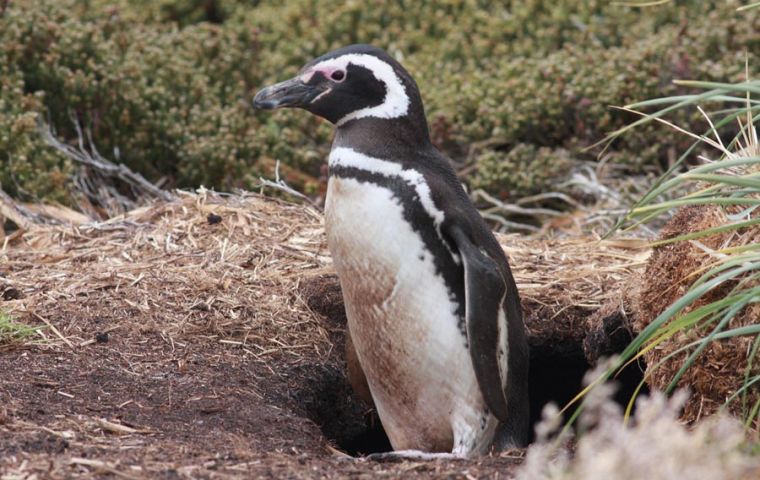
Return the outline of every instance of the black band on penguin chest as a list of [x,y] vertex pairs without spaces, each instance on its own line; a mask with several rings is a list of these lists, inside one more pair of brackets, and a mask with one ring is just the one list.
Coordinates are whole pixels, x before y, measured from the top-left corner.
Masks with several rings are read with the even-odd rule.
[[400,177],[383,175],[358,168],[339,165],[329,166],[329,176],[356,180],[358,182],[374,184],[388,189],[401,205],[404,219],[423,242],[426,250],[430,253],[437,275],[443,279],[451,300],[457,303],[456,312],[458,320],[458,327],[466,338],[465,311],[464,276],[463,267],[455,262],[451,252],[438,233],[434,220],[424,207],[416,188]]

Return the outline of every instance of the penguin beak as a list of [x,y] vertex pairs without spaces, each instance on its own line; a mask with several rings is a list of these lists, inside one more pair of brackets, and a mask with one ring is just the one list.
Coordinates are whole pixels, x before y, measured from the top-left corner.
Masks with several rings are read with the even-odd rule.
[[289,80],[270,86],[264,88],[257,93],[253,100],[253,104],[254,108],[266,110],[289,107],[292,108],[301,107],[305,107],[323,93],[325,93],[325,89],[317,85],[311,85],[303,82],[300,77],[296,77]]

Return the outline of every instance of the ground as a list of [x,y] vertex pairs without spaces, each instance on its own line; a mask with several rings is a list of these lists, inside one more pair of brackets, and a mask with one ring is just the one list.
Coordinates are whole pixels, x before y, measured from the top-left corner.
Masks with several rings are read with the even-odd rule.
[[[320,428],[305,416],[297,386],[289,385],[287,369],[309,368],[302,365],[276,365],[287,370],[274,373],[236,348],[213,342],[176,338],[173,343],[159,332],[123,334],[112,331],[107,342],[95,342],[83,347],[35,348],[7,352],[0,357],[3,435],[0,439],[0,468],[9,479],[17,473],[22,479],[33,473],[46,478],[90,477],[107,473],[124,478],[225,478],[266,476],[302,478],[336,478],[335,471],[348,478],[368,472],[427,476],[432,473],[446,473],[465,478],[468,471],[477,476],[505,476],[516,461],[513,457],[488,458],[473,462],[407,462],[392,464],[352,460],[331,454]],[[93,338],[103,328],[97,321],[79,321],[76,329]],[[69,332],[73,319],[61,323],[61,332]],[[262,395],[259,384],[268,385]]]
[[[0,308],[19,322],[39,327],[34,336],[0,346],[0,478],[245,478],[265,476],[300,478],[354,478],[380,474],[394,477],[511,478],[525,453],[519,450],[473,460],[377,462],[349,456],[389,449],[376,416],[353,395],[345,380],[343,311],[339,292],[324,243],[320,213],[312,209],[257,196],[225,197],[204,192],[179,195],[178,200],[141,209],[96,225],[37,227],[0,245]],[[594,241],[594,255],[583,254],[583,242],[537,244],[507,238],[513,260],[534,351],[545,355],[534,362],[536,375],[555,374],[555,381],[544,379],[545,391],[533,392],[536,398],[566,398],[577,388],[586,366],[581,348],[586,316],[614,296],[619,282],[646,257],[635,245],[606,246]],[[558,261],[577,261],[571,275],[561,273]],[[560,326],[551,333],[545,324],[548,318]],[[605,275],[606,283],[594,282],[594,275]]]

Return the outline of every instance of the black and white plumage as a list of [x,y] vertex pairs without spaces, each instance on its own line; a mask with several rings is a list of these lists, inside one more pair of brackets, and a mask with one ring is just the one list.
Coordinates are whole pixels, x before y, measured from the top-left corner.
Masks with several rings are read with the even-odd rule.
[[354,45],[334,51],[309,62],[295,78],[261,90],[253,100],[257,108],[299,107],[326,119],[338,126],[329,158],[329,179],[325,213],[328,243],[342,287],[352,344],[385,430],[395,451],[446,452],[462,457],[485,453],[493,447],[524,446],[528,437],[528,352],[517,289],[504,252],[466,194],[448,160],[431,143],[421,98],[416,83],[405,69],[384,51],[368,45]]

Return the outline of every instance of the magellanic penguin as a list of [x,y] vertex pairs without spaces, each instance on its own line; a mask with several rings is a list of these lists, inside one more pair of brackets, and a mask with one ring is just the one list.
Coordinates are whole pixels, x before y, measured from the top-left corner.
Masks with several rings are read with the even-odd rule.
[[528,443],[528,352],[517,289],[503,250],[465,192],[449,162],[432,144],[419,90],[411,75],[385,51],[368,45],[353,45],[333,51],[308,63],[296,77],[260,90],[253,99],[255,108],[300,107],[337,125],[329,161],[329,177],[325,208],[327,241],[341,284],[348,321],[349,334],[379,416],[397,456],[470,456]]

